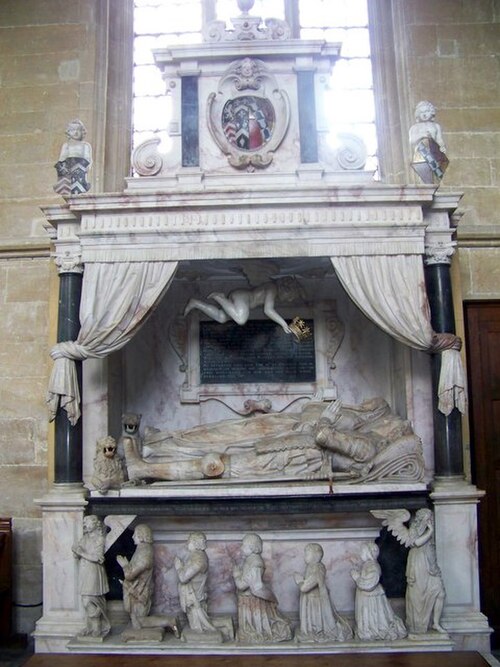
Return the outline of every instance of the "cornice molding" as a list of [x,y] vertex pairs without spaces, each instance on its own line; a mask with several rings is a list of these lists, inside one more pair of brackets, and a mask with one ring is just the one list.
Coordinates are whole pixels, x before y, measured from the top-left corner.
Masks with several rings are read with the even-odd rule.
[[10,241],[0,240],[0,259],[30,259],[43,257],[44,258],[49,258],[51,252],[50,243],[48,239],[44,241],[40,240],[27,241],[19,239],[17,239]]
[[459,249],[472,248],[496,248],[500,247],[500,230],[498,226],[494,225],[489,225],[487,226],[472,226],[464,227],[460,226],[457,231],[457,240]]

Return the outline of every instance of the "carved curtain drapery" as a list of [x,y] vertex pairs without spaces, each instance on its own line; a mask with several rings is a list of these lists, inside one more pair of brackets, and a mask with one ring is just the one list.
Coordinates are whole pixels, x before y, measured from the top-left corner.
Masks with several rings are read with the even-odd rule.
[[47,399],[50,420],[54,420],[59,404],[67,413],[70,423],[74,425],[80,417],[80,400],[75,361],[90,358],[103,358],[127,344],[138,331],[170,285],[177,267],[177,262],[99,262],[85,264],[80,313],[81,328],[76,341],[63,341],[54,346],[50,353],[54,363],[49,383]]
[[455,406],[462,413],[466,412],[467,399],[465,375],[459,350],[459,339],[451,334],[436,334],[431,327],[430,310],[426,291],[422,259],[420,255],[365,255],[353,256],[331,257],[332,263],[341,283],[350,297],[368,318],[383,330],[397,340],[413,348],[429,352],[440,352],[442,359],[438,390],[438,408],[444,415],[449,415]]

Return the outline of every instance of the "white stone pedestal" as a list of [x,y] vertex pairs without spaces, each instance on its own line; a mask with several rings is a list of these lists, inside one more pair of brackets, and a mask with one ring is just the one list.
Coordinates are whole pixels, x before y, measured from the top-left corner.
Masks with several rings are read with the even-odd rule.
[[72,554],[72,547],[82,535],[83,519],[86,504],[86,489],[79,485],[71,484],[56,484],[46,496],[35,501],[42,509],[43,535],[43,615],[37,624],[34,635],[36,652],[65,652],[68,641],[77,635],[85,623],[78,587],[78,578],[77,561]]
[[478,554],[477,543],[477,505],[485,493],[463,480],[446,481],[437,479],[434,484],[431,498],[434,504],[436,533],[436,546],[438,562],[442,572],[446,593],[446,600],[442,620],[442,624],[455,642],[455,650],[473,650],[490,652],[490,629],[487,618],[480,612]]

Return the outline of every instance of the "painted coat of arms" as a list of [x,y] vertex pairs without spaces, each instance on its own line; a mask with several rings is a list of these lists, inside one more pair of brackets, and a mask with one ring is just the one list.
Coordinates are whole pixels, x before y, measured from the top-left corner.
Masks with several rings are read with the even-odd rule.
[[228,101],[225,105],[222,112],[222,127],[225,135],[230,144],[241,150],[259,150],[270,141],[275,123],[274,109],[269,100],[249,95],[245,95]]
[[285,92],[278,89],[277,83],[262,61],[246,58],[240,61],[233,62],[220,80],[218,92],[210,95],[207,108],[209,129],[216,143],[227,156],[229,162],[234,168],[251,170],[268,166],[272,161],[274,152],[282,142],[287,130],[290,116],[288,99]]

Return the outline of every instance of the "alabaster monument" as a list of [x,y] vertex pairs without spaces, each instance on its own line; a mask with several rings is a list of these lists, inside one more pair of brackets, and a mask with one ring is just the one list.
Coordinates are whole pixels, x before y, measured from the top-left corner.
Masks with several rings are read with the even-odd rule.
[[[134,176],[126,179],[123,192],[86,195],[91,154],[82,125],[74,124],[58,163],[66,194],[64,204],[45,208],[61,282],[58,330],[47,399],[50,419],[55,421],[54,488],[41,501],[44,538],[44,607],[36,632],[37,650],[49,652],[211,653],[292,653],[400,650],[450,650],[454,646],[476,646],[489,640],[489,628],[479,609],[476,553],[476,506],[481,493],[465,481],[459,420],[468,411],[465,375],[454,325],[450,273],[459,195],[436,190],[445,167],[443,136],[432,105],[420,104],[409,137],[414,165],[426,184],[393,185],[373,180],[362,141],[343,136],[344,149],[326,149],[328,132],[323,109],[340,44],[292,38],[286,22],[249,15],[252,2],[242,3],[231,28],[218,21],[203,27],[204,43],[155,48],[153,55],[172,100],[170,151],[162,155],[158,135],[134,149]],[[394,555],[380,539],[380,557],[375,546],[382,523],[406,545]],[[402,575],[390,589],[384,557],[394,561]],[[105,555],[115,600],[106,607]],[[97,515],[111,528],[105,537]]]

